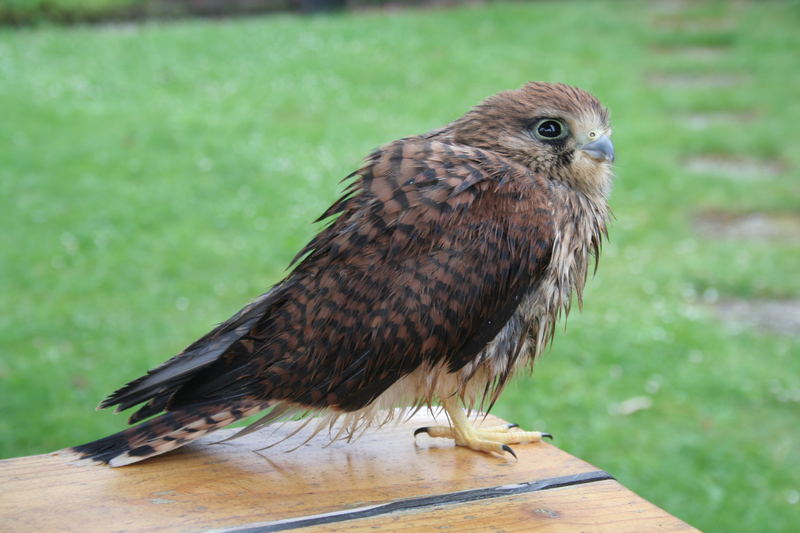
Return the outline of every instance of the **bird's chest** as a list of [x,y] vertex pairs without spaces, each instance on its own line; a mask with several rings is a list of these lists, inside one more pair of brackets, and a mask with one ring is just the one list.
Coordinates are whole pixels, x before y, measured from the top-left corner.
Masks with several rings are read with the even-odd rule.
[[550,260],[543,274],[528,290],[511,318],[496,337],[484,350],[478,360],[490,363],[497,372],[505,371],[521,363],[528,362],[539,354],[553,336],[554,328],[562,313],[568,314],[575,294],[580,303],[591,253],[595,252],[600,240],[603,219],[591,211],[586,217],[572,217],[558,227]]

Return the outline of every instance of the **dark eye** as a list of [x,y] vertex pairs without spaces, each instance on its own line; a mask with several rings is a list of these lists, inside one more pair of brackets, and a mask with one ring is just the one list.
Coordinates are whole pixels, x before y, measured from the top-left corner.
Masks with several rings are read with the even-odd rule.
[[533,129],[534,132],[537,137],[543,140],[556,140],[565,137],[567,133],[567,126],[562,122],[555,119],[540,119],[535,125]]

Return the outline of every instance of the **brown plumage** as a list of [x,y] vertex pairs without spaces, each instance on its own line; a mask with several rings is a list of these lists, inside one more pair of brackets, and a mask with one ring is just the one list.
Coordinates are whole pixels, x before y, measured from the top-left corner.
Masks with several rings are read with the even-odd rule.
[[330,222],[294,259],[295,269],[280,283],[178,355],[112,394],[100,407],[118,406],[118,411],[144,403],[130,418],[131,424],[156,414],[160,416],[114,435],[74,448],[81,456],[116,465],[131,463],[169,450],[251,414],[270,409],[255,429],[282,417],[310,411],[345,417],[345,435],[378,420],[383,408],[443,404],[454,427],[423,428],[431,435],[455,438],[456,443],[485,451],[511,451],[505,443],[536,440],[543,434],[504,429],[479,435],[464,423],[459,401],[469,408],[493,402],[515,369],[532,361],[551,337],[560,312],[569,310],[573,290],[580,301],[590,254],[597,255],[605,228],[613,156],[607,112],[591,94],[562,84],[530,83],[520,89],[496,94],[444,128],[387,144],[370,155],[339,199],[319,218]]

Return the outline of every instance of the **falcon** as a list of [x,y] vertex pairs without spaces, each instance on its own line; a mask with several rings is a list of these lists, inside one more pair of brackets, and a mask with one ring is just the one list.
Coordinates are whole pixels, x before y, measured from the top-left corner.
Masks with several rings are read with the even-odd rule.
[[509,444],[534,442],[550,435],[513,426],[474,428],[464,410],[490,409],[515,371],[530,366],[552,338],[557,320],[569,312],[573,298],[580,304],[591,257],[596,263],[606,228],[614,156],[608,112],[594,96],[578,88],[558,83],[531,82],[518,89],[495,94],[443,128],[391,142],[374,151],[350,177],[342,196],[317,220],[329,223],[296,255],[286,278],[176,356],[111,394],[98,408],[116,406],[118,411],[137,406],[125,431],[70,449],[84,458],[120,467],[166,452],[241,419],[266,410],[266,415],[240,432],[245,433],[300,414],[315,414],[322,422],[318,429],[340,419],[338,438],[389,420],[394,412],[441,405],[449,424],[417,429],[433,437],[454,439],[455,444],[483,452],[515,455]]

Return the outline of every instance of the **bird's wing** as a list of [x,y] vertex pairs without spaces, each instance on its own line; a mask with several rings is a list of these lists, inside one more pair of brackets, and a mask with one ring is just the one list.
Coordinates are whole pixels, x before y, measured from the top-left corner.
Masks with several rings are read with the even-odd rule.
[[426,363],[432,368],[442,364],[453,372],[471,361],[498,333],[548,264],[554,234],[547,181],[489,151],[428,140],[415,139],[395,142],[370,157],[342,198],[320,217],[334,220],[297,255],[297,267],[287,280],[292,286],[281,293],[284,304],[261,319],[247,336],[249,350],[223,358],[186,384],[171,400],[171,407],[229,398],[260,396],[264,400],[282,400],[309,406],[353,410],[365,406],[403,376]]
[[453,372],[473,360],[509,320],[523,295],[536,283],[549,261],[554,233],[547,181],[494,153],[475,148],[416,138],[398,141],[372,154],[341,197],[321,218],[333,221],[298,254],[295,269],[284,282],[171,360],[115,393],[103,405],[126,407],[150,400],[131,420],[136,421],[152,414],[216,402],[286,401],[311,407],[329,407],[352,410],[365,406],[403,376],[425,364],[432,368],[442,365]]

